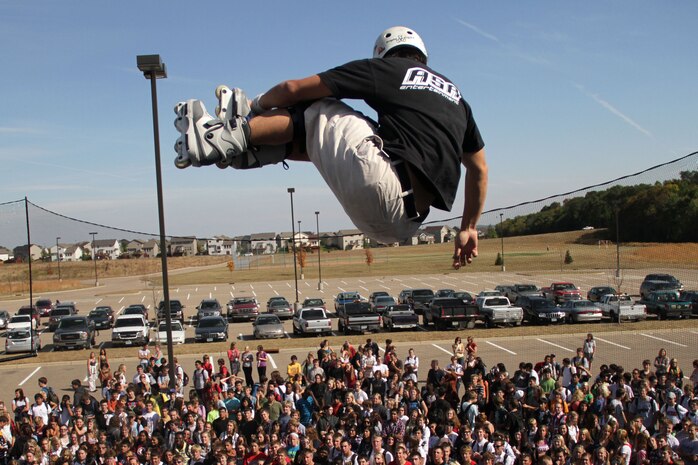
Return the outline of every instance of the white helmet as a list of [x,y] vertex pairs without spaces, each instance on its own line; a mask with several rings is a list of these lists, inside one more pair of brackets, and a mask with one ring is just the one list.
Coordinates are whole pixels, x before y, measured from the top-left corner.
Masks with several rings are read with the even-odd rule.
[[379,35],[375,43],[373,53],[373,58],[382,58],[391,50],[398,47],[409,46],[417,48],[426,58],[428,55],[424,43],[418,34],[409,28],[401,26],[397,26],[386,29]]

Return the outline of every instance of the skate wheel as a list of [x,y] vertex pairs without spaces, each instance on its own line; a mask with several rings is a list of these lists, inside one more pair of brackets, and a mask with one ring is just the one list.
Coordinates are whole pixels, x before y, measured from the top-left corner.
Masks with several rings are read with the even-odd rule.
[[180,154],[179,156],[175,158],[175,166],[180,169],[183,169],[188,167],[192,164],[189,158],[184,156]]
[[217,116],[217,117],[222,119],[222,113],[226,112],[224,108],[223,110],[219,104],[215,109],[215,113]]
[[174,106],[174,110],[175,114],[179,115],[180,113],[181,108],[185,105],[185,102],[179,102]]
[[215,93],[216,98],[220,99],[222,94],[229,92],[231,90],[225,85],[220,85],[216,88]]

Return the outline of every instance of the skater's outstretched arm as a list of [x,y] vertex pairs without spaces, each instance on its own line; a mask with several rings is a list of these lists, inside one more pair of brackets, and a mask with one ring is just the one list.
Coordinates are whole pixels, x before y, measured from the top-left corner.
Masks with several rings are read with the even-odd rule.
[[318,75],[314,75],[306,78],[295,80],[287,80],[275,86],[267,92],[255,99],[254,103],[258,105],[261,109],[268,110],[275,108],[285,108],[301,102],[317,100],[326,97],[332,96],[332,92],[322,81]]
[[478,256],[478,239],[476,227],[483,209],[487,190],[488,172],[484,148],[474,153],[465,153],[462,158],[462,163],[466,167],[465,184],[465,194],[463,214],[461,224],[461,229],[455,241],[455,248],[453,258],[453,267],[457,269],[471,262],[473,258]]

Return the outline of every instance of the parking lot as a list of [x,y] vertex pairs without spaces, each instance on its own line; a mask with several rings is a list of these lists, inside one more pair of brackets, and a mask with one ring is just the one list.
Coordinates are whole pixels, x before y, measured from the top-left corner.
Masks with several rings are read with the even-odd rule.
[[[311,297],[324,299],[330,314],[334,312],[333,299],[338,292],[357,291],[366,296],[375,291],[385,291],[395,297],[405,288],[430,288],[434,290],[445,288],[467,291],[474,294],[501,284],[530,283],[545,287],[553,281],[569,281],[580,287],[584,297],[589,288],[599,285],[614,285],[612,273],[600,271],[568,273],[549,273],[532,276],[515,273],[499,272],[470,274],[466,272],[437,275],[425,275],[382,277],[342,278],[324,280],[320,291],[317,281],[298,280],[298,301]],[[248,296],[256,298],[260,305],[260,311],[266,311],[266,301],[273,296],[284,296],[292,304],[296,299],[296,283],[292,280],[257,283],[192,285],[178,287],[170,289],[170,298],[180,300],[184,306],[184,319],[187,342],[193,342],[196,307],[202,299],[217,298],[224,309],[227,302],[234,297]],[[148,308],[151,324],[155,323],[156,307],[162,296],[161,290],[144,288],[142,282],[136,279],[132,285],[124,283],[122,278],[107,280],[101,287],[37,296],[54,300],[74,301],[81,314],[85,315],[97,305],[110,305],[117,315],[130,304],[143,304]],[[252,322],[231,322],[229,328],[229,340],[252,341]],[[636,295],[646,273],[643,269],[624,274],[622,290]],[[47,318],[43,317],[41,328],[42,351],[54,351],[51,333],[45,330]],[[96,346],[111,348],[111,331],[103,330],[97,335]],[[1,302],[0,308],[5,308],[12,313],[27,301],[18,301]],[[285,320],[284,325],[286,338],[294,337],[290,320]],[[688,288],[697,288],[697,283],[688,281],[683,284]],[[333,319],[333,335],[337,335],[337,320]],[[565,327],[564,332],[575,332],[574,327]],[[156,339],[156,331],[151,329],[151,341]],[[2,332],[0,342],[4,349],[4,332]],[[132,291],[131,286],[141,288]],[[426,331],[421,326],[418,331]]]

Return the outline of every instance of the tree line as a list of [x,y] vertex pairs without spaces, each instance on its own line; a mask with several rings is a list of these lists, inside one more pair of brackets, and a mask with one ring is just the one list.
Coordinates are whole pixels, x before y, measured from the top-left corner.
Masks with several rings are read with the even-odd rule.
[[491,229],[496,235],[513,236],[538,234],[576,230],[589,226],[596,228],[606,228],[606,239],[616,240],[616,218],[620,242],[698,242],[698,171],[683,171],[679,178],[652,184],[641,184],[630,186],[615,186],[606,190],[589,192],[585,196],[552,203],[544,207],[538,212],[509,219]]

